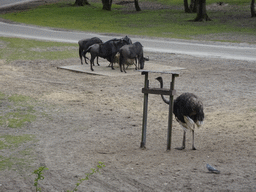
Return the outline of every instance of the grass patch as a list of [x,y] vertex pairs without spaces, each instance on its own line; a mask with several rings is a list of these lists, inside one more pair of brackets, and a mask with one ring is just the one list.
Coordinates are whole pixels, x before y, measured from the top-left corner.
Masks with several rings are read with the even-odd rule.
[[8,98],[8,99],[11,103],[11,101],[15,103],[16,104],[23,102],[26,102],[30,100],[32,98],[27,97],[29,96],[17,95],[13,95],[9,97]]
[[19,128],[23,127],[26,123],[30,123],[36,120],[36,111],[34,110],[34,106],[33,106],[36,102],[35,100],[27,96],[19,95],[12,95],[8,97],[7,96],[3,96],[1,106],[2,104],[1,111],[2,111],[0,117],[0,126],[6,126],[12,128]]
[[[123,6],[113,4],[112,11],[103,11],[101,3],[91,3],[91,6],[78,7],[70,5],[75,2],[73,0],[59,3],[41,6],[36,8],[21,12],[11,13],[0,16],[3,18],[19,22],[44,26],[71,29],[91,32],[106,33],[113,33],[133,35],[149,36],[173,38],[183,38],[187,39],[197,35],[205,35],[219,33],[232,33],[255,34],[256,25],[253,25],[250,16],[249,2],[244,0],[224,1],[229,4],[229,9],[212,10],[208,10],[208,15],[214,20],[210,22],[189,22],[189,20],[193,20],[196,16],[196,14],[185,14],[183,8],[183,1],[173,0],[166,1],[162,0],[152,1],[170,6],[172,7],[168,9],[148,10],[144,10],[140,12],[132,11],[126,11],[122,9]],[[215,1],[211,0],[206,2],[209,5],[217,2]]]
[[19,111],[20,112],[7,113],[5,117],[6,117],[6,121],[5,121],[8,127],[13,128],[18,128],[23,126],[27,123],[32,123],[30,122],[35,121],[36,117],[36,116],[27,112],[23,112]]
[[[29,60],[46,59],[51,60],[64,59],[76,57],[78,56],[78,45],[76,45],[68,43],[48,42],[32,40],[13,38],[0,37],[0,59],[4,59],[8,61],[7,62],[15,60]],[[1,99],[1,94],[0,97]]]
[[26,135],[16,136],[8,135],[0,136],[0,140],[3,144],[5,146],[0,145],[3,148],[17,147],[21,144],[31,141],[35,139],[35,137],[36,136],[32,135],[24,134]]
[[0,150],[3,149],[10,147],[8,146],[10,145],[5,144],[5,142],[1,140],[0,141]]
[[7,169],[9,170],[14,169],[19,172],[22,172],[22,169],[25,167],[29,167],[28,162],[28,161],[22,158],[12,157],[6,157],[0,156],[0,171]]
[[[33,135],[29,135],[25,134],[25,135],[18,136],[6,135],[0,136],[0,150],[7,149],[7,151],[10,151],[10,149],[14,150],[14,149],[27,142],[35,140],[35,136]],[[29,150],[22,150],[18,152],[20,153],[15,153],[9,157],[0,156],[0,170],[11,169],[14,165],[17,167],[24,167],[26,161],[23,157],[30,155],[31,155]]]
[[1,92],[0,93],[0,100],[4,100],[5,96],[5,94]]
[[[158,2],[165,5],[178,5],[183,6],[183,1],[179,0],[143,0],[145,3],[145,1],[148,2]],[[247,5],[251,2],[247,0],[224,0],[226,1],[221,1],[224,2],[225,4],[236,5]],[[207,5],[212,4],[217,2],[221,2],[220,1],[212,0],[208,0],[206,1]],[[189,0],[188,2],[190,2]]]
[[12,158],[6,158],[2,156],[0,156],[0,170],[5,170],[6,169],[10,170],[12,167],[14,163],[11,159]]

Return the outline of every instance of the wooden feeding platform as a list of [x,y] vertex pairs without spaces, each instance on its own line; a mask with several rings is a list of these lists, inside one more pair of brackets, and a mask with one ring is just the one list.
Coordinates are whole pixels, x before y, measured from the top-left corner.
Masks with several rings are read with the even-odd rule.
[[[155,71],[143,70],[139,70],[143,76],[144,75],[145,75],[144,88],[142,88],[142,93],[144,93],[143,115],[142,132],[142,136],[140,148],[146,148],[146,139],[147,121],[148,101],[148,95],[150,94],[169,95],[170,97],[169,107],[168,124],[167,143],[167,150],[170,150],[171,148],[172,127],[173,111],[173,96],[174,96],[176,92],[174,89],[175,77],[179,77],[179,73],[174,72],[162,71]],[[170,89],[158,88],[150,88],[149,86],[149,82],[148,77],[149,73],[155,73],[168,74],[172,75],[172,80],[170,83]]]

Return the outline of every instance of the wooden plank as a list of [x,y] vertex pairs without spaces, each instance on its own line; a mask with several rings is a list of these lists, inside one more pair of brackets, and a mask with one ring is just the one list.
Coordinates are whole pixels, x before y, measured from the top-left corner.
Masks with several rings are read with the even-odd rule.
[[160,71],[146,70],[139,70],[137,71],[142,73],[143,76],[145,73],[154,73],[169,74],[174,74],[176,77],[179,76],[179,73],[172,71]]
[[165,95],[174,95],[176,94],[176,90],[172,90],[161,88],[142,88],[142,93],[154,94]]

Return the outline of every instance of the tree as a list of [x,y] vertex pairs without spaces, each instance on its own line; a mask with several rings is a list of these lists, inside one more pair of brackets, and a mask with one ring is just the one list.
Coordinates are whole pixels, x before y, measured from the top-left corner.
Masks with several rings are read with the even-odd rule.
[[193,13],[191,12],[196,13],[197,11],[197,0],[191,0],[190,2],[190,6],[188,6],[188,0],[184,0],[184,7],[185,13]]
[[198,2],[197,15],[195,19],[193,20],[196,21],[205,21],[203,20],[207,21],[211,21],[211,20],[208,16],[206,12],[206,0],[197,0]]
[[196,13],[197,11],[197,6],[198,0],[191,0],[190,7],[191,12]]
[[86,0],[76,0],[75,3],[76,6],[79,6],[90,5],[88,1]]
[[256,14],[254,4],[255,4],[255,0],[252,0],[251,3],[251,7],[250,5],[251,11],[251,17],[256,17]]
[[141,11],[141,8],[139,6],[139,1],[138,0],[134,0],[135,7],[136,11]]
[[106,10],[111,11],[112,1],[113,0],[102,0],[103,8],[103,10]]
[[191,11],[188,5],[188,0],[184,0],[184,7],[185,13],[191,13]]

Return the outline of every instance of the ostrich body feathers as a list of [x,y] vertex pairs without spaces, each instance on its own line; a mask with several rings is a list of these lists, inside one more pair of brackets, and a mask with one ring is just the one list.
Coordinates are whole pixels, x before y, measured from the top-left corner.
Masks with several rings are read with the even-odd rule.
[[[186,129],[190,129],[193,130],[192,127],[194,127],[194,123],[195,124],[199,127],[203,124],[204,116],[203,108],[203,104],[200,100],[195,94],[191,93],[184,93],[177,97],[174,101],[174,103],[173,112],[175,116],[177,121]],[[160,87],[163,88],[163,81],[162,77],[155,78],[160,82]],[[169,100],[165,99],[163,95],[161,95],[161,96],[163,100],[167,105],[171,102]]]
[[173,112],[177,120],[185,130],[187,129],[194,130],[194,125],[196,124],[199,128],[202,124],[204,119],[203,105],[201,101],[199,100],[197,96],[192,93],[182,93],[174,102],[174,107]]
[[[203,104],[199,99],[197,96],[192,93],[184,93],[177,97],[174,101],[173,112],[175,116],[176,119],[183,129],[184,130],[183,137],[182,147],[175,149],[181,150],[185,149],[186,131],[191,129],[192,133],[192,150],[196,150],[196,149],[194,145],[194,132],[195,126],[196,124],[198,128],[199,127],[203,124],[204,116],[203,108]],[[162,77],[155,78],[160,82],[160,87],[163,88],[163,81]],[[162,100],[167,104],[170,104],[170,100],[167,100],[162,94],[161,96]]]

